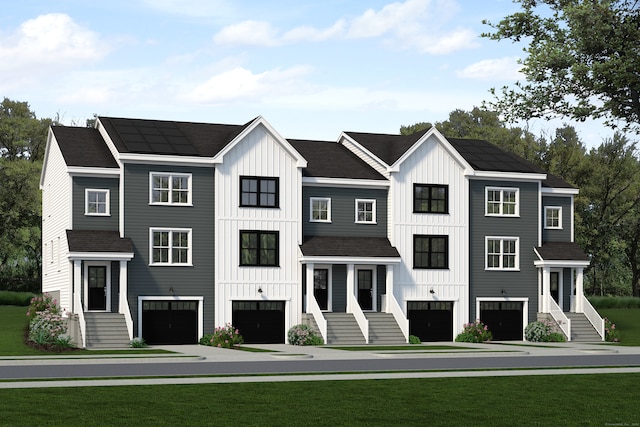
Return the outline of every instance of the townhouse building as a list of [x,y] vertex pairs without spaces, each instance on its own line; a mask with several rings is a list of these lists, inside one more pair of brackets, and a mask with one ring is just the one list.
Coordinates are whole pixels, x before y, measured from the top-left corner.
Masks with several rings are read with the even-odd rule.
[[543,315],[555,320],[570,339],[603,339],[603,321],[583,296],[582,279],[589,260],[574,241],[573,200],[578,190],[518,157],[484,141],[445,138],[435,128],[408,136],[345,132],[335,141],[286,140],[262,117],[237,125],[98,117],[94,128],[54,127],[50,129],[41,181],[43,200],[43,291],[54,294],[69,313],[83,347],[124,345],[135,336],[154,344],[195,343],[204,334],[230,322],[241,331],[247,343],[285,343],[288,328],[302,322],[313,325],[327,343],[404,343],[412,333],[425,341],[452,341],[465,324],[479,318],[489,325],[497,340],[522,340],[525,326]]

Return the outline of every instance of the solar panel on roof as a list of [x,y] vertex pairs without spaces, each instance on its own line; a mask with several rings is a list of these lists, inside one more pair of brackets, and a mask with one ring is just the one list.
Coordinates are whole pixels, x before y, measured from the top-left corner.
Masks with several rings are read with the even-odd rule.
[[174,122],[167,122],[140,120],[114,119],[112,123],[127,149],[131,152],[146,153],[151,154],[155,153],[162,154],[193,155],[199,154],[191,142]]

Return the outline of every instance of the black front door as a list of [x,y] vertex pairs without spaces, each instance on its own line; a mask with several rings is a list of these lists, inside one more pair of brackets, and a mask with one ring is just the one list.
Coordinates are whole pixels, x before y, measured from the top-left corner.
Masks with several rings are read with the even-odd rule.
[[88,302],[87,306],[88,310],[106,310],[107,290],[107,270],[106,266],[88,266]]
[[559,303],[559,272],[551,272],[550,275],[550,294],[551,296],[558,305]]
[[357,270],[358,302],[362,310],[373,310],[373,270]]
[[328,310],[328,269],[314,269],[314,295],[319,306],[320,310]]

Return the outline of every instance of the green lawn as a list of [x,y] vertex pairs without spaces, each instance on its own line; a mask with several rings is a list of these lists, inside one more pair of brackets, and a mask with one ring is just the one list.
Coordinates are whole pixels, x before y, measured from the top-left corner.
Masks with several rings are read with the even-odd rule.
[[298,425],[386,425],[517,426],[540,425],[637,425],[640,420],[637,404],[637,386],[640,382],[640,374],[603,374],[599,375],[561,375],[553,376],[331,381],[189,385],[57,388],[0,390],[1,425],[231,425],[235,426],[266,425],[291,426]]
[[621,341],[620,345],[640,346],[640,309],[599,309],[598,311],[601,316],[607,318],[612,321],[620,332]]

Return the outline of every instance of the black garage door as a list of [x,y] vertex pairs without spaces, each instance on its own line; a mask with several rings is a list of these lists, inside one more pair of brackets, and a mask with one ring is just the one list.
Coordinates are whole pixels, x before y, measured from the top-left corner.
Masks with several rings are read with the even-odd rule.
[[409,301],[408,306],[409,334],[418,336],[422,342],[449,341],[453,341],[453,302],[440,301],[436,302],[418,301]]
[[233,301],[232,306],[232,318],[233,326],[239,330],[243,338],[245,343],[285,343],[285,301]]
[[198,321],[197,317],[198,301],[150,301],[142,302],[142,335],[146,342],[150,344],[194,344],[198,342]]
[[494,341],[515,340],[523,340],[523,302],[480,302],[480,320],[487,325],[492,334]]

